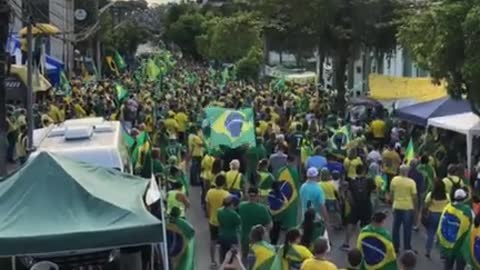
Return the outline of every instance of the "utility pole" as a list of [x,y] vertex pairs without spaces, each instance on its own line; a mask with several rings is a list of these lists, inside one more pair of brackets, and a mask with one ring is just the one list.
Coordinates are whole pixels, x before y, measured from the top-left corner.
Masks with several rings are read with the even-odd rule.
[[28,19],[27,26],[27,83],[27,134],[28,141],[27,146],[27,151],[33,151],[33,131],[34,127],[33,110],[33,85],[32,81],[33,69],[33,53],[32,48],[33,38],[32,29],[33,19],[31,15],[31,8],[29,4],[27,4],[27,15]]
[[6,73],[7,55],[5,46],[8,38],[10,13],[10,8],[7,0],[0,0],[0,177],[6,176],[7,172],[7,142],[6,101],[6,88],[5,83]]
[[[96,54],[95,52],[96,57],[97,73],[97,80],[102,78],[102,65],[101,48],[100,35],[99,31],[97,31],[96,36]],[[100,22],[99,0],[94,0],[95,20],[95,21]],[[99,22],[99,25],[100,27],[100,23]]]

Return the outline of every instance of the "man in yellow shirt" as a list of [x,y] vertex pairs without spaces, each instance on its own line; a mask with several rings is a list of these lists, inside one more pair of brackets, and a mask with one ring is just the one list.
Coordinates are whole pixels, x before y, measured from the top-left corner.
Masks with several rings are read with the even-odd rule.
[[391,143],[383,153],[382,155],[383,169],[387,177],[387,191],[389,190],[390,184],[391,181],[393,177],[397,175],[399,167],[402,162],[402,161],[399,154],[395,151],[395,144]]
[[200,185],[201,162],[203,157],[204,153],[205,144],[203,138],[202,130],[200,127],[196,127],[196,131],[191,137],[191,155],[190,180],[191,184],[196,186]]
[[464,186],[464,184],[463,179],[462,179],[456,175],[455,175],[457,170],[457,166],[453,164],[449,164],[447,170],[447,175],[446,177],[442,179],[443,184],[444,182],[446,194],[452,197],[452,189],[454,186],[460,188]]
[[393,178],[391,184],[390,189],[391,197],[393,201],[393,227],[392,231],[393,237],[393,243],[396,251],[398,251],[400,246],[400,226],[403,226],[404,248],[406,250],[411,250],[411,233],[413,228],[414,214],[417,198],[417,189],[415,181],[407,176],[410,169],[408,165],[402,165],[400,168],[400,175]]
[[382,147],[385,139],[386,125],[385,121],[384,121],[379,117],[378,117],[372,121],[371,122],[369,128],[370,126],[370,131],[374,140],[378,142]]
[[349,151],[348,156],[344,161],[344,167],[347,175],[347,179],[351,180],[355,179],[357,175],[356,171],[358,166],[363,165],[363,161],[359,158],[355,149],[353,149]]
[[173,135],[177,136],[180,128],[178,123],[176,119],[173,117],[175,117],[175,113],[172,111],[167,112],[168,118],[164,120],[164,125],[168,132],[172,135]]
[[180,107],[179,112],[176,113],[174,119],[177,121],[178,125],[179,140],[183,143],[184,143],[186,139],[186,135],[185,133],[188,125],[189,119],[188,115],[185,113],[185,109]]
[[338,269],[336,265],[326,259],[328,248],[328,244],[327,240],[323,238],[320,238],[314,241],[313,248],[313,253],[314,257],[306,260],[302,264],[300,270],[336,270]]
[[224,189],[226,182],[224,175],[218,175],[215,180],[216,187],[211,189],[207,192],[205,200],[206,204],[207,212],[207,216],[209,221],[210,235],[210,254],[212,265],[216,265],[216,245],[218,237],[218,228],[219,224],[218,221],[217,212],[223,205],[225,199],[230,196],[230,193]]

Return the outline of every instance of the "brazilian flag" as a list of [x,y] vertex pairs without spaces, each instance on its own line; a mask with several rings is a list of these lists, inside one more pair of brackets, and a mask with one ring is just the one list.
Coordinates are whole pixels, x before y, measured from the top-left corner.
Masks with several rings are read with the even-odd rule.
[[126,68],[127,67],[125,62],[123,58],[117,50],[115,50],[114,53],[114,57],[113,59],[118,70],[118,71],[123,72]]
[[362,265],[362,269],[371,270],[397,270],[396,255],[390,234],[384,229],[375,227],[371,225],[368,225],[361,230],[357,242],[357,247],[362,253],[364,260]]
[[147,132],[142,132],[136,137],[132,152],[132,165],[133,163],[135,173],[145,178],[151,177],[152,171],[152,147],[151,142],[149,136]]
[[223,145],[233,149],[245,144],[250,144],[251,147],[256,145],[254,122],[254,113],[252,108],[248,108],[240,110],[235,110],[212,106],[205,109],[206,117],[210,126],[209,132],[210,131],[209,137],[210,147],[215,147]]
[[68,79],[63,70],[60,72],[60,76],[59,89],[60,91],[63,95],[70,96],[71,92],[71,88],[70,83]]
[[287,251],[285,253],[285,246],[282,246],[278,251],[273,262],[271,269],[282,270],[300,269],[303,261],[309,258],[313,257],[313,256],[309,249],[301,245],[295,244],[289,246]]
[[437,238],[441,251],[444,256],[455,256],[461,252],[463,244],[466,239],[472,223],[471,210],[467,205],[461,204],[448,204],[445,208],[441,216],[437,232]]
[[166,225],[167,234],[168,254],[173,266],[172,269],[177,270],[196,270],[195,255],[195,231],[192,225],[186,220],[181,218],[177,218]]
[[468,264],[470,264],[473,268],[474,269],[480,269],[480,226],[476,227],[472,226],[465,241],[464,242],[462,249],[462,254]]
[[254,255],[255,259],[253,266],[248,269],[257,270],[268,270],[273,269],[272,266],[275,259],[276,253],[275,248],[268,243],[264,241],[261,242],[252,244],[250,247],[250,252]]
[[351,133],[351,126],[348,124],[334,131],[329,141],[329,147],[331,151],[332,154],[338,158],[344,159],[342,158],[344,158],[346,154],[347,146],[350,142],[352,138]]
[[295,228],[298,224],[299,194],[300,182],[298,172],[294,168],[287,166],[279,170],[276,176],[277,181],[280,181],[280,194],[275,194],[271,192],[268,197],[268,205],[274,219],[280,221],[282,228],[286,229]]

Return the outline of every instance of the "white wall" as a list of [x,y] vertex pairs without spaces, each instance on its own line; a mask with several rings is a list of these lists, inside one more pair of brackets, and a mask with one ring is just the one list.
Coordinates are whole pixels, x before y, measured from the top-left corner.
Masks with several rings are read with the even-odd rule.
[[[67,31],[66,9],[66,5],[65,0],[49,0],[50,13],[49,14],[50,23],[58,27],[62,33]],[[65,52],[64,44],[63,40],[55,37],[50,37],[50,50],[48,54],[58,59],[63,61]]]

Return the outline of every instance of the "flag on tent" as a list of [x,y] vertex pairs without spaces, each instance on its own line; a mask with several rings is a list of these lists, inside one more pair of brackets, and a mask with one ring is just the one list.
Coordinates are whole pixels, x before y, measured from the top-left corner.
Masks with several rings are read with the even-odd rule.
[[147,132],[143,132],[136,136],[134,145],[132,151],[132,163],[134,167],[134,170],[137,175],[141,175],[142,177],[147,178],[151,177],[152,171],[152,148],[149,136]]
[[296,169],[287,166],[280,169],[277,174],[276,177],[280,183],[280,194],[270,194],[268,197],[268,205],[271,212],[275,219],[280,221],[282,228],[287,229],[298,226],[299,191],[300,187],[300,178]]
[[473,224],[463,244],[462,251],[463,258],[465,258],[466,262],[474,268],[472,269],[480,269],[480,249],[477,247],[480,247],[480,226],[475,227]]
[[405,154],[404,162],[407,164],[409,164],[411,160],[413,160],[415,157],[414,145],[412,139],[410,139],[408,145],[406,149]]
[[212,106],[205,109],[206,117],[210,127],[209,130],[210,134],[209,136],[210,146],[214,147],[222,145],[232,148],[235,148],[245,144],[249,144],[252,146],[256,146],[254,122],[254,114],[253,109],[249,108],[239,110],[235,110]]
[[267,270],[274,269],[272,267],[276,256],[276,252],[275,248],[271,245],[265,242],[258,242],[260,243],[255,243],[251,245],[250,250],[251,248],[252,253],[256,255],[254,264],[252,270]]
[[127,89],[122,85],[118,83],[116,83],[114,87],[115,89],[115,95],[116,99],[119,104],[123,103],[124,100],[128,97],[129,93]]
[[117,68],[119,72],[123,72],[126,68],[127,67],[125,62],[123,58],[119,53],[119,52],[115,50],[114,54],[114,58],[113,58]]
[[147,61],[146,68],[146,76],[147,80],[152,81],[154,81],[158,79],[158,78],[161,74],[161,70],[152,58]]
[[111,56],[106,56],[106,61],[110,70],[114,75],[119,76],[120,76],[120,74],[117,66],[114,60]]
[[67,96],[71,94],[71,88],[70,83],[63,70],[60,73],[60,77],[59,88],[60,92],[64,95],[68,95]]
[[363,256],[363,269],[372,269],[393,270],[397,270],[396,254],[391,237],[387,230],[369,225],[361,229],[357,242],[357,247],[361,252]]
[[168,254],[173,266],[172,269],[179,270],[193,270],[197,269],[195,259],[196,261],[195,250],[195,231],[192,225],[185,219],[180,218],[176,218],[168,223],[166,227],[167,233]]

